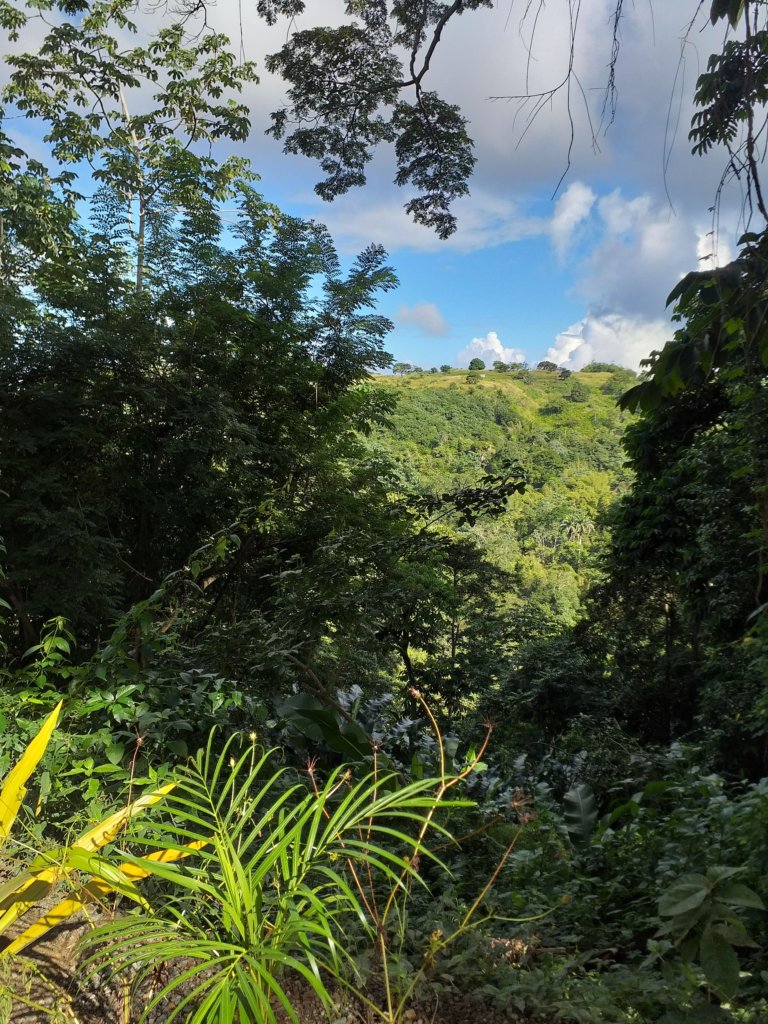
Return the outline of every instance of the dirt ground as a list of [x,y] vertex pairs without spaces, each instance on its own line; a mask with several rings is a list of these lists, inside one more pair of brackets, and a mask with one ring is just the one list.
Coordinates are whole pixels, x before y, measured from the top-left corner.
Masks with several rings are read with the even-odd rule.
[[[57,928],[26,950],[24,956],[12,964],[0,958],[0,985],[7,995],[0,995],[0,1024],[105,1024],[136,1024],[144,1007],[127,997],[123,998],[117,986],[100,987],[95,983],[81,983],[85,973],[78,967],[77,946],[88,927],[87,922],[74,920]],[[426,1005],[415,1005],[405,1011],[402,1024],[522,1024],[523,1019],[513,1012],[502,1013],[467,999],[442,997]],[[288,990],[301,1024],[329,1024],[328,1018],[316,998],[307,987],[299,984]],[[370,1009],[356,1004],[342,994],[330,1024],[376,1024],[378,1019]],[[154,1016],[151,1024],[165,1024],[166,1010]],[[8,1005],[8,988],[14,993],[12,1009]],[[288,1024],[287,1015],[280,1015],[280,1024]]]

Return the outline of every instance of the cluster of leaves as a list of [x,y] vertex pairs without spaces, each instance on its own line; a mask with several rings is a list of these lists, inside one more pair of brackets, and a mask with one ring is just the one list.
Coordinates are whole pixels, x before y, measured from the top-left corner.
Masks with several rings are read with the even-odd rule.
[[597,798],[588,786],[576,784],[559,800],[550,786],[537,783],[533,808],[537,813],[511,857],[505,889],[515,894],[531,915],[553,905],[553,891],[571,897],[550,915],[510,934],[519,941],[513,981],[495,966],[489,974],[521,1012],[540,1013],[557,1008],[558,1017],[567,1021],[611,1020],[721,1020],[760,1019],[766,966],[765,847],[758,839],[768,812],[765,783],[734,788],[696,764],[696,752],[676,748],[668,754],[637,750],[627,761],[628,774]]
[[[446,23],[463,13],[490,6],[489,0],[426,4],[401,3],[347,4],[347,21],[336,28],[320,27],[294,32],[280,51],[267,59],[267,68],[287,81],[289,105],[273,113],[270,133],[284,141],[284,150],[317,159],[326,177],[315,187],[321,198],[330,199],[366,182],[365,171],[376,147],[384,142],[394,143],[397,163],[396,185],[413,187],[417,194],[404,205],[415,221],[435,230],[444,239],[456,230],[456,217],[451,211],[452,201],[468,193],[468,183],[475,161],[465,119],[458,108],[422,86]],[[272,22],[278,13],[292,17],[306,5],[292,0],[265,5],[261,12]],[[410,90],[412,101],[401,98]]]
[[[138,991],[160,962],[181,965],[144,1006],[140,1020],[148,1019],[157,1007],[165,1007],[169,1022],[182,1016],[187,1022],[274,1020],[279,1005],[294,1023],[298,1019],[284,986],[286,974],[297,974],[314,991],[327,1011],[333,1005],[326,979],[329,975],[354,985],[353,963],[345,932],[352,917],[367,930],[370,945],[379,944],[386,964],[387,911],[401,892],[421,881],[415,866],[419,858],[432,858],[426,839],[444,832],[434,817],[444,800],[449,780],[425,778],[403,787],[392,773],[376,772],[354,782],[347,767],[336,768],[323,783],[304,784],[289,769],[276,765],[275,751],[261,752],[235,735],[217,752],[213,738],[179,775],[178,785],[169,797],[171,813],[145,841],[152,850],[169,856],[193,842],[197,858],[170,865],[165,857],[134,859],[138,866],[150,865],[169,895],[157,901],[152,916],[123,917],[95,930],[89,938],[95,964],[129,978]],[[376,872],[380,897],[392,892],[380,920],[375,916],[376,892],[366,892]],[[398,1015],[390,1004],[381,1017],[394,1023]]]

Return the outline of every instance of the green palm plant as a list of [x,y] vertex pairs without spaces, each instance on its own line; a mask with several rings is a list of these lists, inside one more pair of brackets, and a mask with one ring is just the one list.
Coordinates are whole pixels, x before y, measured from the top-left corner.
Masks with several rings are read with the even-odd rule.
[[375,771],[357,781],[349,768],[338,768],[319,786],[310,767],[310,786],[276,762],[277,751],[258,752],[253,741],[238,753],[236,736],[217,754],[213,735],[206,748],[180,772],[176,787],[167,797],[168,817],[145,842],[157,852],[188,851],[191,843],[200,849],[182,863],[134,857],[135,865],[159,878],[161,894],[150,915],[123,916],[94,931],[87,937],[89,970],[105,968],[116,976],[129,974],[140,992],[160,963],[170,963],[170,980],[146,1000],[140,1020],[145,1021],[162,1006],[167,1023],[181,1019],[190,1024],[274,1024],[279,1006],[297,1023],[287,984],[290,975],[304,979],[328,1010],[332,1003],[326,979],[354,976],[354,964],[343,932],[354,918],[372,946],[377,945],[377,880],[385,887],[383,897],[422,882],[417,866],[424,856],[443,866],[424,844],[430,832],[447,833],[434,819],[438,807],[465,806],[465,801],[445,800],[446,786],[431,778],[405,784],[393,773]]

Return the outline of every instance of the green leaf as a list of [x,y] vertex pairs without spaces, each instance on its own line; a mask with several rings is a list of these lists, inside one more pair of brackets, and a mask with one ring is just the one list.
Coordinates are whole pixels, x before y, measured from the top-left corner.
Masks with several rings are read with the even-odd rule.
[[615,807],[609,818],[608,823],[611,827],[613,825],[626,815],[633,819],[639,814],[639,805],[634,799]]
[[701,964],[707,981],[711,988],[722,998],[729,1001],[735,997],[739,983],[739,961],[733,948],[727,940],[717,933],[712,931],[706,931],[702,937],[699,952]]
[[112,742],[106,746],[105,751],[107,758],[112,765],[118,765],[121,763],[125,753],[125,749],[124,745],[116,742]]
[[592,834],[598,815],[598,809],[596,799],[593,791],[587,784],[581,783],[571,788],[564,796],[564,821],[570,837],[576,843],[586,842]]
[[731,945],[736,947],[755,948],[759,948],[758,944],[750,938],[743,924],[738,922],[717,922],[711,925],[712,930],[721,936]]
[[661,780],[656,780],[648,783],[644,788],[642,792],[643,797],[646,798],[661,795],[668,791],[674,784],[670,782]]
[[700,875],[690,875],[677,881],[664,892],[659,899],[658,906],[659,914],[664,917],[673,917],[680,916],[701,906],[709,894],[709,889],[706,879]]
[[724,879],[732,877],[735,875],[743,873],[744,867],[733,867],[725,865],[714,865],[707,870],[707,878],[718,882]]
[[760,896],[747,886],[741,883],[734,882],[717,889],[717,896],[719,900],[730,905],[760,910],[765,910],[765,905]]

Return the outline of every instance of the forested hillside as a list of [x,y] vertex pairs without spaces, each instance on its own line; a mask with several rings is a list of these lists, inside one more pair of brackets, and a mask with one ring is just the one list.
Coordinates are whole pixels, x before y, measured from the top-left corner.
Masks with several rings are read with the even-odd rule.
[[[161,9],[149,43],[128,0],[0,0],[0,24],[17,47],[7,59],[0,132],[0,1023],[277,1024],[514,1021],[535,1024],[763,1024],[768,1017],[768,583],[768,232],[746,233],[727,267],[691,272],[673,287],[674,335],[638,376],[609,362],[571,372],[549,363],[420,371],[392,361],[382,300],[398,283],[382,245],[343,258],[323,226],[284,212],[256,191],[249,163],[231,151],[249,135],[243,91],[256,74],[221,35]],[[444,239],[457,226],[449,204],[466,193],[474,159],[461,112],[421,86],[449,18],[489,4],[347,4],[348,25],[297,32],[267,64],[289,82],[289,109],[275,114],[270,132],[322,163],[325,199],[365,181],[363,170],[378,142],[395,142],[399,183],[414,187],[408,211]],[[742,153],[757,206],[768,222],[757,175],[753,112],[765,104],[768,5],[717,2],[710,18],[746,28],[744,45],[729,41],[699,82],[693,139]],[[303,13],[299,0],[258,3],[266,22]],[[732,149],[736,122],[747,128],[746,150]],[[412,48],[407,81],[397,52]]]
[[471,529],[492,562],[515,577],[509,597],[514,605],[522,601],[532,616],[573,624],[588,582],[595,578],[597,549],[605,538],[605,517],[616,496],[625,492],[631,477],[625,467],[626,456],[621,443],[623,428],[631,417],[617,409],[616,398],[634,379],[632,372],[618,368],[573,374],[539,370],[472,373],[456,370],[445,373],[413,373],[400,377],[378,377],[377,383],[398,398],[386,429],[378,428],[372,436],[372,447],[394,461],[404,486],[434,494],[477,484],[483,475],[511,464],[521,467],[528,485],[500,518],[476,522]]
[[[462,525],[453,535],[471,540],[504,578],[482,627],[490,637],[502,620],[505,641],[496,664],[484,662],[485,677],[471,686],[478,706],[501,717],[520,699],[541,738],[553,743],[576,722],[597,714],[596,736],[608,720],[621,724],[628,736],[655,744],[697,738],[716,766],[760,778],[767,768],[762,721],[763,654],[750,614],[761,592],[761,576],[750,549],[759,528],[759,510],[750,506],[748,466],[724,416],[722,432],[709,432],[713,408],[699,400],[694,416],[683,406],[680,421],[649,412],[639,421],[629,412],[651,385],[638,384],[630,370],[596,364],[577,374],[550,370],[415,372],[377,379],[377,385],[398,397],[389,424],[373,431],[370,447],[393,461],[401,484],[419,493],[438,495],[475,486],[504,467],[516,466],[527,484],[503,512]],[[721,416],[726,399],[722,392],[710,399]],[[730,479],[722,477],[730,457],[736,462]],[[517,743],[527,734],[525,722],[517,724]]]

